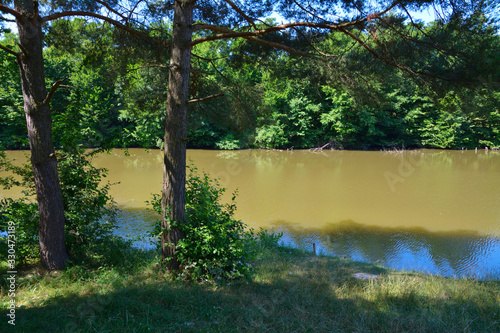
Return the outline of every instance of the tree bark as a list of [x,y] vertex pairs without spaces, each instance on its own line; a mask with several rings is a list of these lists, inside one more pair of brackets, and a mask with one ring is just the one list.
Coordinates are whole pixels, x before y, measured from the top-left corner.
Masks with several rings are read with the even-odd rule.
[[182,223],[185,219],[185,190],[186,168],[186,124],[189,95],[190,62],[191,56],[191,43],[193,31],[193,11],[196,0],[177,0],[174,6],[174,15],[172,47],[168,88],[165,133],[164,140],[165,144],[163,174],[162,207],[163,214],[161,225],[163,231],[162,238],[162,259],[166,259],[166,263],[169,270],[175,270],[179,268],[179,263],[175,256],[175,251],[178,241],[184,237],[183,231],[171,226],[170,220]]
[[57,169],[57,162],[54,151],[51,128],[50,99],[47,94],[44,74],[42,34],[41,25],[42,21],[38,13],[37,3],[29,0],[20,0],[15,2],[15,10],[21,14],[16,20],[18,28],[20,51],[17,60],[20,70],[25,112],[31,153],[31,159],[40,217],[39,224],[39,238],[41,263],[44,268],[51,270],[64,270],[68,257],[65,246],[64,230],[65,216],[61,189]]

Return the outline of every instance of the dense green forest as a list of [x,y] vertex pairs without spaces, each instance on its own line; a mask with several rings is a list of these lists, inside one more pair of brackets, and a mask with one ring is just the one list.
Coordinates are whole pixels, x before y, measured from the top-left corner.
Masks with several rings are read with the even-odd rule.
[[[243,40],[224,40],[196,45],[193,50],[190,106],[188,116],[188,148],[234,149],[245,148],[308,148],[325,146],[342,149],[376,149],[396,147],[463,148],[486,147],[500,147],[500,37],[495,26],[478,14],[466,30],[458,25],[465,23],[437,21],[408,26],[414,39],[424,43],[438,43],[442,46],[431,56],[394,38],[391,28],[377,27],[377,32],[365,39],[376,48],[379,43],[398,51],[400,57],[412,67],[437,73],[436,77],[427,77],[406,72],[377,60],[364,48],[347,36],[336,34],[314,35],[314,45],[325,57],[301,57]],[[162,147],[168,74],[168,53],[159,48],[137,46],[137,40],[106,23],[100,23],[76,18],[71,20],[57,20],[45,28],[45,43],[44,54],[47,83],[65,79],[52,101],[54,138],[56,147],[60,147],[69,133],[80,132],[79,144],[85,147]],[[27,149],[28,145],[19,71],[11,55],[0,51],[0,146],[7,149]],[[297,34],[289,34],[287,43],[298,50],[309,48],[309,44]],[[7,46],[16,44],[17,35],[4,26],[1,43]],[[170,34],[171,26],[159,24],[150,34]],[[282,42],[285,35],[277,34],[268,38]],[[449,57],[447,48],[461,51]],[[69,125],[77,131],[67,131]]]

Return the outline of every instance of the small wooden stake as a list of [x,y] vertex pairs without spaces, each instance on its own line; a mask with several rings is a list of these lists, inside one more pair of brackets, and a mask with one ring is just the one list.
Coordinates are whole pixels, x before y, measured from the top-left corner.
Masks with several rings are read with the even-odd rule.
[[313,244],[313,255],[316,256],[316,247],[314,241]]

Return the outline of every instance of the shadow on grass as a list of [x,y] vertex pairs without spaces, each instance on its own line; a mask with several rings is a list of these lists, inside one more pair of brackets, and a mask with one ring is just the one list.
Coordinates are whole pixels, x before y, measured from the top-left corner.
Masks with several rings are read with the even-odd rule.
[[[109,292],[101,294],[108,286],[103,282],[95,284],[91,292],[69,293],[49,298],[33,307],[16,309],[16,332],[313,332],[436,332],[467,331],[498,332],[500,323],[500,309],[498,305],[498,294],[490,291],[500,287],[498,282],[490,282],[489,289],[482,293],[461,296],[460,288],[483,286],[483,282],[474,281],[455,287],[442,286],[434,293],[419,293],[420,288],[433,284],[432,279],[449,280],[440,278],[427,278],[420,275],[394,275],[386,269],[368,264],[352,262],[334,258],[304,256],[295,251],[282,250],[282,253],[267,257],[260,262],[252,281],[222,282],[216,285],[199,285],[182,282],[172,282],[157,275],[144,278],[139,274],[126,282],[109,288]],[[352,273],[360,271],[373,274],[381,274],[382,279],[360,281],[353,278]]]

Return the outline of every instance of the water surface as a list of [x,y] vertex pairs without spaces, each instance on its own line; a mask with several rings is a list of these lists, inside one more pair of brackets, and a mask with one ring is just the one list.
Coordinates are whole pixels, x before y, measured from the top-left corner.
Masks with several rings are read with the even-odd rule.
[[[198,168],[220,178],[221,184],[228,189],[227,198],[237,188],[237,217],[253,228],[263,227],[285,233],[283,241],[288,244],[312,250],[313,242],[319,252],[379,263],[389,267],[453,276],[500,277],[500,152],[422,150],[401,152],[347,151],[274,151],[262,150],[218,151],[188,150],[188,156]],[[122,210],[120,216],[124,234],[137,234],[148,228],[154,218],[152,214],[145,211],[145,201],[150,200],[152,193],[160,193],[162,179],[161,152],[130,149],[126,155],[122,149],[98,156],[94,161],[95,166],[109,168],[109,182],[115,183],[111,193]],[[9,157],[18,156],[21,152],[9,152]]]

